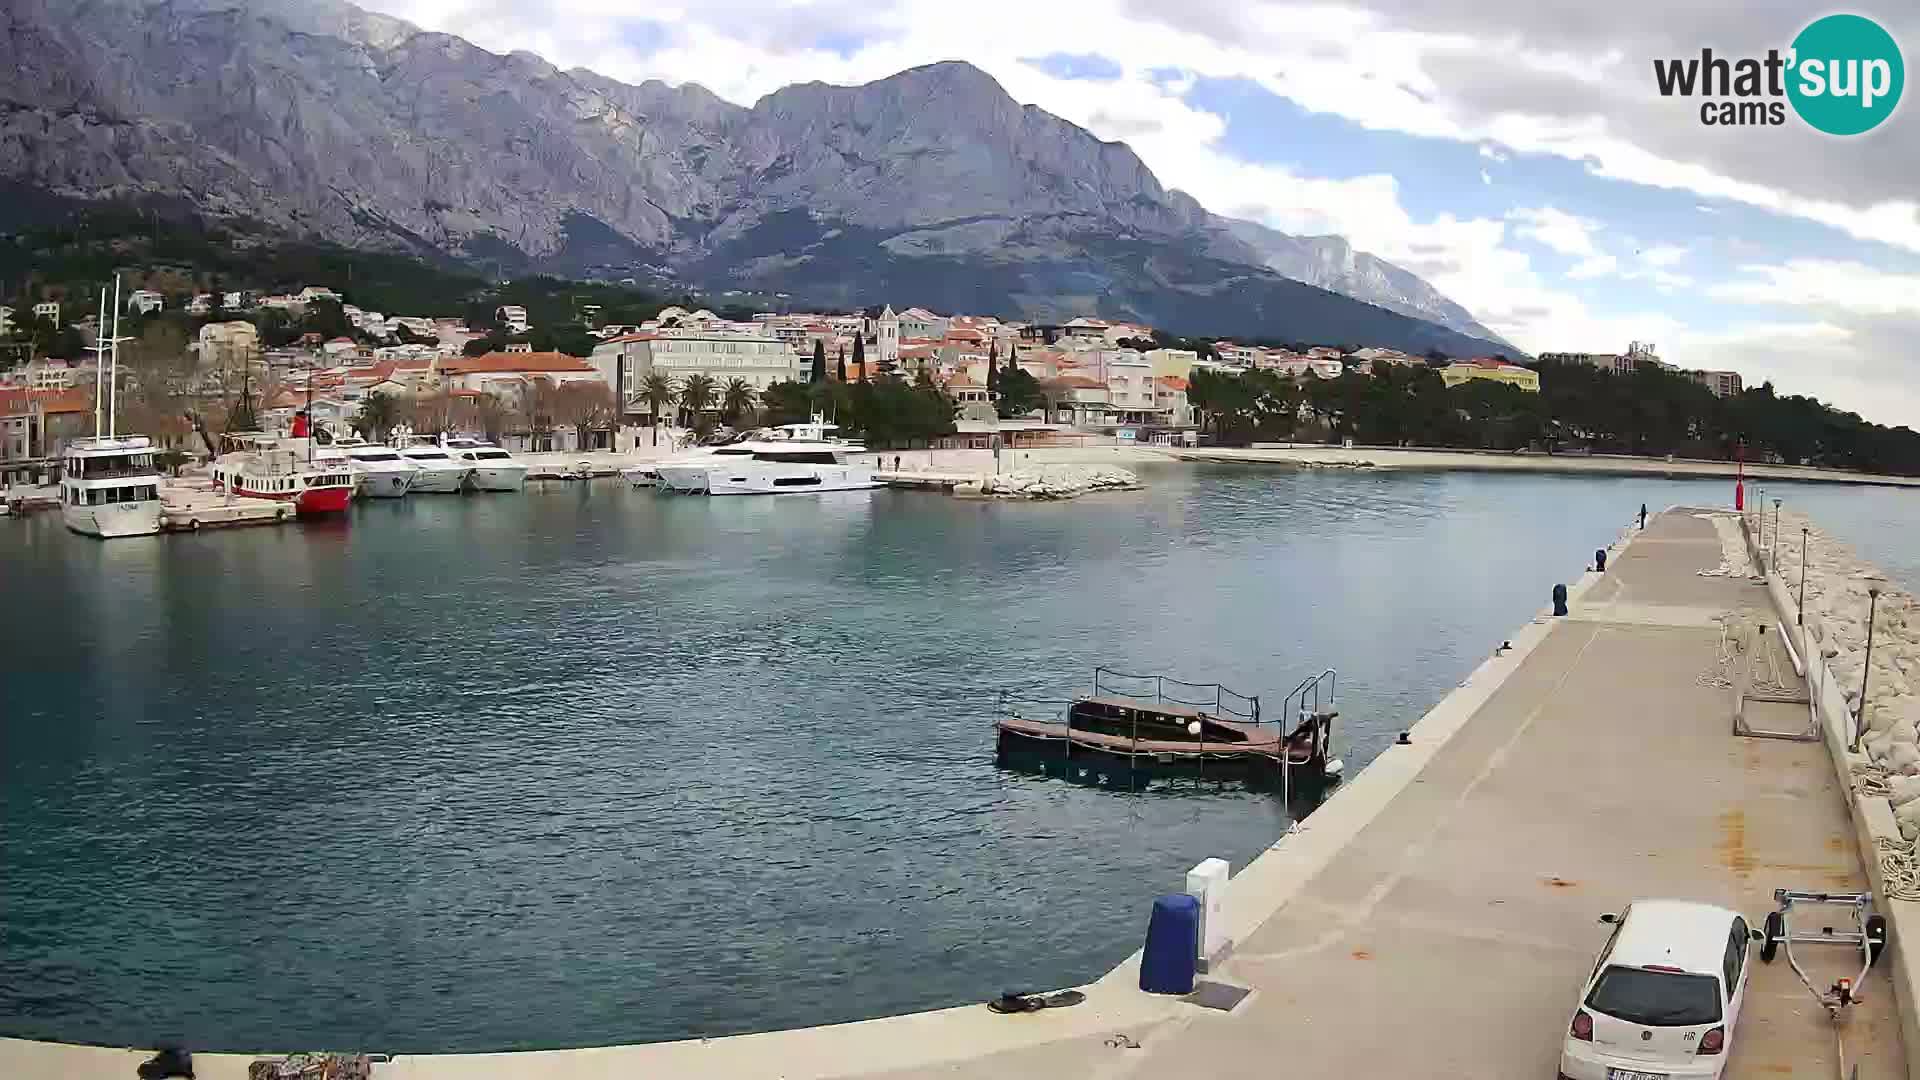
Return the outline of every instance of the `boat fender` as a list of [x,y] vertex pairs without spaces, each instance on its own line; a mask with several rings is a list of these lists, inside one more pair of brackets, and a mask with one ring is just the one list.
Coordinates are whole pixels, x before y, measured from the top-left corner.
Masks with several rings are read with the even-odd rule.
[[189,529],[195,531],[199,530],[201,526],[201,521],[197,518],[190,518],[188,524]]

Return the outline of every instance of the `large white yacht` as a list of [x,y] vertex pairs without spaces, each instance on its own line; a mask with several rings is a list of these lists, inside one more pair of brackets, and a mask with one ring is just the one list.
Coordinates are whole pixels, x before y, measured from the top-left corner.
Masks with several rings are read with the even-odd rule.
[[355,478],[356,492],[363,497],[398,498],[407,494],[412,488],[419,471],[417,466],[392,447],[371,444],[356,436],[336,438],[333,445],[348,457]]
[[[64,524],[73,532],[104,538],[152,535],[159,532],[162,503],[158,491],[159,476],[154,460],[156,448],[145,435],[116,435],[114,421],[117,410],[117,356],[119,307],[119,282],[116,276],[112,327],[96,345],[96,430],[93,437],[70,440],[63,453],[61,487]],[[107,329],[107,293],[102,289],[100,328]],[[102,398],[104,394],[108,420],[102,430]]]
[[817,415],[808,423],[784,425],[763,436],[700,450],[659,463],[654,468],[659,484],[676,491],[713,495],[772,494],[866,489],[879,486],[872,468],[848,463],[848,456],[867,452],[863,445],[830,434],[838,429]]
[[491,443],[471,438],[459,437],[444,440],[443,445],[456,462],[472,466],[473,470],[468,481],[469,485],[479,491],[519,492],[523,489],[528,467],[507,451]]
[[424,442],[417,442],[398,447],[397,453],[416,467],[411,490],[417,493],[458,493],[462,491],[474,468],[470,463],[455,460],[449,451],[435,444]]

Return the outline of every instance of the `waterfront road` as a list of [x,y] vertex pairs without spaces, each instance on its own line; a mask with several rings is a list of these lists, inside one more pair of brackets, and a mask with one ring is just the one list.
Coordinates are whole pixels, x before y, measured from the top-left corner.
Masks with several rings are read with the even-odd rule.
[[[1701,575],[1723,559],[1712,523],[1689,511],[1668,511],[1615,551],[1608,573],[1574,581],[1572,614],[1535,619],[1411,729],[1411,744],[1390,748],[1294,832],[1235,875],[1222,920],[1237,944],[1211,978],[1252,991],[1231,1013],[1138,992],[1136,960],[1088,986],[1084,1006],[1002,1017],[978,1005],[831,1027],[702,1041],[524,1054],[410,1056],[376,1067],[376,1080],[632,1077],[1157,1078],[1389,1077],[1551,1078],[1575,997],[1609,930],[1596,919],[1639,898],[1677,897],[1730,905],[1758,926],[1777,887],[1859,891],[1867,887],[1834,771],[1822,744],[1736,738],[1731,732],[1729,691],[1714,685],[1723,612],[1765,607],[1763,587],[1746,579]],[[1835,1077],[1835,1037],[1824,1013],[1783,962],[1760,964],[1755,950],[1748,996],[1729,1064],[1729,1077]],[[1907,1073],[1891,986],[1876,969],[1843,1037],[1862,1080],[1889,1080]],[[134,1052],[0,1041],[0,1076],[129,1076]],[[1818,982],[1850,973],[1840,949],[1802,949]],[[245,1057],[206,1058],[203,1077],[244,1076]]]

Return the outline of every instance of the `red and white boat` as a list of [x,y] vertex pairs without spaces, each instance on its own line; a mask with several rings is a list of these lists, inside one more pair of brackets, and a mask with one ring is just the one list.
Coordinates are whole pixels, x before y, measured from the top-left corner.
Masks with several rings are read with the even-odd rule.
[[305,438],[285,438],[261,433],[230,433],[224,437],[226,451],[212,463],[213,485],[234,495],[291,502],[301,516],[347,511],[355,489],[355,479],[348,457],[341,451]]

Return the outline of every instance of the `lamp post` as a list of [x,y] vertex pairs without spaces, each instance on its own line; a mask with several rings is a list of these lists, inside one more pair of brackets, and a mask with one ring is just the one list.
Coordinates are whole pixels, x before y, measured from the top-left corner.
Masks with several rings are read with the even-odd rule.
[[1799,591],[1799,602],[1796,624],[1804,627],[1804,613],[1807,564],[1807,549],[1808,527],[1802,526],[1802,562]]
[[1781,499],[1776,497],[1773,501],[1774,505],[1774,529],[1772,550],[1774,567],[1776,574],[1779,568],[1778,563],[1778,552]]
[[1865,712],[1868,702],[1867,693],[1876,618],[1877,599],[1881,591],[1878,586],[1870,586],[1869,631],[1862,674],[1862,682],[1856,716],[1855,744],[1862,737],[1865,721]]

